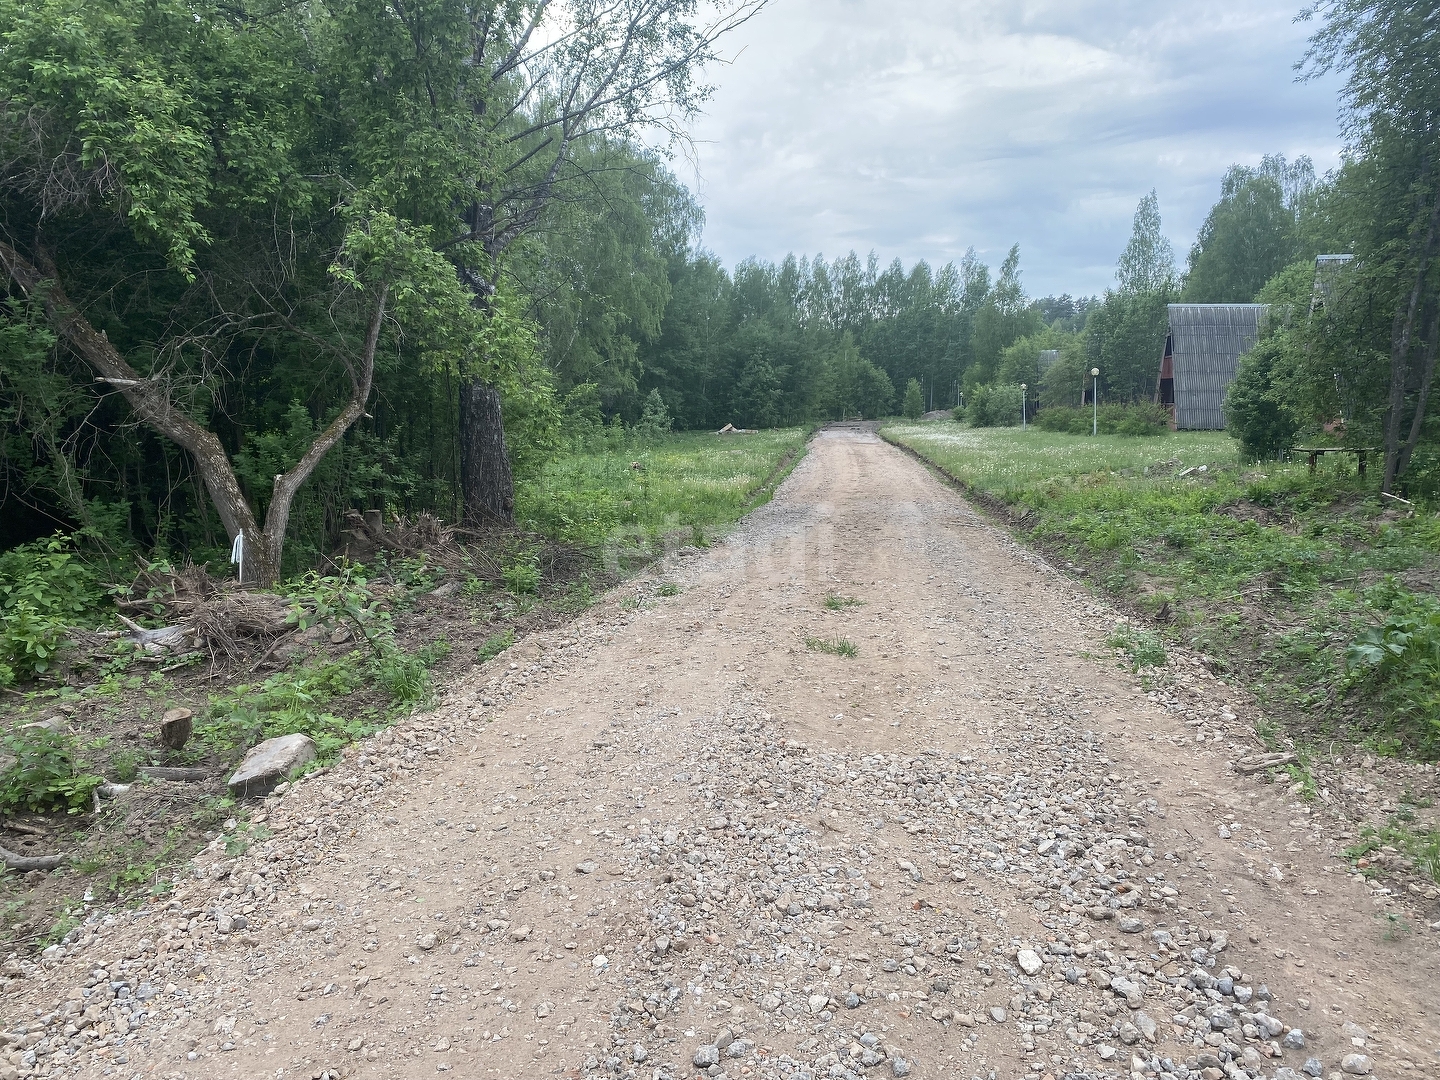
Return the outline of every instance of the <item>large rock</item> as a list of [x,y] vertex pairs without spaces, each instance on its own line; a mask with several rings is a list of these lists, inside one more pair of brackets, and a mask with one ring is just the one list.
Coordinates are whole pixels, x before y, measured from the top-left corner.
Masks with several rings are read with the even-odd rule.
[[316,745],[307,735],[297,733],[267,740],[257,745],[248,752],[228,781],[229,791],[239,797],[265,794],[316,758]]

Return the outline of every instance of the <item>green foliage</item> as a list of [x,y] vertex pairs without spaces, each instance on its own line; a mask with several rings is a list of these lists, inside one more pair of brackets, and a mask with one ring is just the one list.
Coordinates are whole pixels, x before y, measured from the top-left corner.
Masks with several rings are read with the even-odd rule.
[[1021,411],[1022,390],[1018,385],[988,385],[974,387],[966,393],[965,419],[973,427],[979,428],[1019,426],[1021,422]]
[[1267,155],[1258,168],[1233,165],[1222,180],[1220,200],[1212,207],[1189,254],[1189,267],[1182,298],[1188,303],[1249,303],[1255,301],[1262,287],[1297,256],[1299,244],[1297,213],[1316,182],[1309,158],[1301,157],[1291,164],[1281,155]]
[[805,637],[805,644],[807,649],[833,655],[851,658],[858,656],[859,650],[854,643],[843,637],[822,638],[812,637]]
[[1100,401],[1138,402],[1153,399],[1168,326],[1168,304],[1175,298],[1172,291],[1158,290],[1149,292],[1108,291],[1101,304],[1090,310],[1085,327],[1084,390],[1091,390],[1090,368],[1099,368]]
[[644,441],[651,442],[669,434],[673,426],[673,420],[663,398],[658,389],[652,389],[646,399],[642,416],[635,430],[638,437]]
[[484,663],[496,657],[508,649],[514,644],[515,636],[513,629],[508,629],[500,633],[490,636],[480,647],[477,652],[477,663]]
[[[221,752],[236,756],[261,740],[300,732],[315,740],[321,761],[329,761],[346,746],[387,726],[392,710],[426,700],[430,686],[429,667],[444,657],[450,649],[443,639],[412,655],[387,642],[368,658],[353,653],[345,657],[305,665],[270,676],[258,685],[238,685],[212,700],[209,718],[196,725],[200,740]],[[384,690],[388,702],[337,708],[370,686]]]
[[1283,331],[1261,342],[1240,359],[1235,380],[1225,395],[1225,412],[1227,431],[1239,442],[1242,455],[1252,460],[1273,460],[1292,446],[1299,429],[1299,423],[1282,389],[1276,386],[1275,377],[1276,365],[1281,361],[1288,336]]
[[1168,657],[1162,642],[1153,632],[1127,624],[1119,624],[1106,640],[1106,644],[1124,652],[1129,660],[1132,670],[1137,671],[1143,667],[1152,666],[1161,667],[1167,663]]
[[72,814],[89,810],[93,791],[104,781],[102,777],[89,771],[89,765],[78,757],[73,737],[66,733],[37,727],[23,729],[3,739],[4,748],[16,759],[0,776],[0,811],[48,812],[63,809]]
[[532,594],[536,592],[541,581],[541,572],[535,555],[531,552],[519,552],[513,560],[502,568],[502,578],[508,591],[518,596]]
[[[1433,716],[1440,715],[1436,653],[1440,604],[1425,586],[1440,565],[1440,519],[1425,511],[1394,521],[1353,472],[1324,467],[1312,477],[1303,461],[1239,467],[1233,441],[1226,433],[1175,432],[1163,440],[1079,437],[1042,431],[970,430],[943,424],[888,425],[882,433],[917,450],[965,484],[1008,505],[1024,521],[1026,538],[1145,611],[1169,610],[1151,642],[1137,640],[1135,623],[1119,647],[1140,648],[1174,639],[1209,655],[1257,693],[1271,717],[1325,739],[1371,737],[1430,755],[1440,752]],[[1388,575],[1391,579],[1369,590],[1356,583]]]
[[47,672],[64,643],[66,631],[97,611],[102,595],[95,573],[78,558],[71,541],[59,535],[18,547],[0,554],[0,687]]
[[1440,602],[1433,596],[1418,595],[1405,590],[1392,578],[1370,591],[1366,599],[1384,615],[1384,622],[1368,627],[1351,642],[1346,653],[1346,668],[1352,684],[1380,696],[1388,714],[1402,725],[1415,730],[1424,744],[1440,749]]
[[354,627],[378,655],[393,638],[393,626],[390,616],[370,590],[360,567],[346,566],[336,575],[323,576],[312,571],[289,583],[284,594],[293,605],[290,617],[296,628],[303,630],[315,625],[332,625],[344,622]]
[[824,607],[829,610],[839,611],[844,609],[863,605],[864,601],[857,598],[843,596],[838,594],[829,593],[824,600]]
[[907,383],[901,408],[901,414],[912,420],[920,418],[924,411],[924,401],[922,388],[918,380],[912,378]]
[[1116,276],[1120,292],[1135,295],[1167,293],[1173,290],[1175,279],[1175,266],[1172,246],[1163,233],[1157,193],[1153,190],[1139,202],[1133,221],[1132,234],[1117,262]]
[[1034,416],[1033,425],[1042,430],[1079,435],[1090,435],[1098,422],[1099,433],[1105,435],[1142,436],[1160,436],[1170,434],[1169,414],[1161,407],[1148,403],[1102,405],[1096,413],[1091,407],[1055,406],[1044,408]]
[[678,595],[680,591],[679,585],[673,582],[666,581],[659,584],[656,590],[657,595],[663,597],[672,597]]
[[428,644],[413,654],[397,649],[390,650],[373,661],[372,669],[376,682],[385,689],[396,703],[406,705],[424,702],[427,698],[431,688],[430,669],[450,653],[450,645],[445,639],[439,639]]
[[517,487],[517,518],[526,530],[610,552],[615,559],[625,558],[627,552],[646,559],[657,550],[661,536],[689,529],[692,538],[707,543],[706,532],[739,519],[750,507],[760,485],[769,477],[783,458],[802,449],[807,432],[802,428],[735,437],[688,433],[671,435],[646,448],[640,455],[641,470],[630,467],[636,458],[628,447],[603,445],[558,456],[546,465],[540,476]]

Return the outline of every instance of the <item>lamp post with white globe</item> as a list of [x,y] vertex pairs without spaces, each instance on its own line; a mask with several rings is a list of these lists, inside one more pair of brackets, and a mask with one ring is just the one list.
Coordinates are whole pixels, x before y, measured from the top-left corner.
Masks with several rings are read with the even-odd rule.
[[1027,384],[1023,383],[1019,385],[1022,392],[1021,397],[1022,430],[1027,427],[1026,407],[1027,403],[1026,397],[1027,393]]
[[1098,379],[1099,371],[1098,367],[1093,367],[1090,372],[1092,379],[1092,403],[1093,407],[1092,430],[1092,436],[1098,436]]

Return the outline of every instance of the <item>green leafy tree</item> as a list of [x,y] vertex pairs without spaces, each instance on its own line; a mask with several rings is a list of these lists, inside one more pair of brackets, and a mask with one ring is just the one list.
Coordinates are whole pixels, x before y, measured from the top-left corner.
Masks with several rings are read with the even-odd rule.
[[[1440,280],[1440,184],[1435,153],[1435,132],[1440,129],[1440,66],[1434,62],[1440,46],[1440,12],[1433,1],[1415,4],[1406,0],[1337,0],[1307,9],[1301,17],[1324,19],[1311,41],[1303,66],[1310,78],[1341,71],[1347,78],[1341,93],[1349,155],[1334,189],[1344,200],[1333,212],[1354,239],[1360,285],[1350,309],[1356,313],[1339,355],[1385,356],[1388,379],[1383,397],[1362,410],[1376,412],[1384,454],[1382,490],[1390,492],[1409,467],[1429,426],[1429,401],[1440,343]],[[1388,312],[1388,319],[1363,317],[1362,307]]]
[[[1233,166],[1222,181],[1221,198],[1211,209],[1190,252],[1183,299],[1195,303],[1251,303],[1265,283],[1298,255],[1297,201],[1307,195],[1313,186],[1313,168],[1305,157],[1290,167],[1281,156],[1267,157],[1260,168]],[[1287,186],[1293,194],[1287,197]]]
[[911,419],[917,419],[924,413],[924,401],[922,388],[918,380],[913,378],[908,381],[904,394],[901,411],[904,416]]
[[1173,247],[1163,233],[1157,193],[1153,190],[1139,202],[1134,218],[1131,236],[1117,263],[1116,276],[1119,292],[1138,294],[1169,292],[1173,289],[1176,277]]
[[1276,366],[1284,362],[1287,343],[1284,331],[1262,341],[1240,359],[1235,380],[1227,391],[1225,401],[1226,429],[1239,443],[1242,454],[1253,460],[1275,459],[1292,445],[1301,424],[1276,383]]

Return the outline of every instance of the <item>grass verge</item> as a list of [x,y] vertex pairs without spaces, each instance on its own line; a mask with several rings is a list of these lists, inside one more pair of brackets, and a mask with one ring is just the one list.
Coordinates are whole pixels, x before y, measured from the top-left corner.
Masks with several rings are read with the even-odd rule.
[[1440,606],[1434,594],[1440,563],[1440,518],[1428,508],[1383,506],[1373,485],[1342,462],[1328,463],[1312,476],[1304,463],[1241,464],[1232,441],[1224,432],[1186,432],[1148,439],[967,427],[944,423],[886,425],[881,436],[928,461],[1071,572],[1084,577],[1154,629],[1126,631],[1122,647],[1134,667],[1163,662],[1165,640],[1204,652],[1245,683],[1301,742],[1361,740],[1380,753],[1440,754]]

